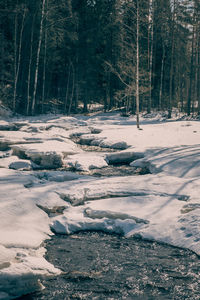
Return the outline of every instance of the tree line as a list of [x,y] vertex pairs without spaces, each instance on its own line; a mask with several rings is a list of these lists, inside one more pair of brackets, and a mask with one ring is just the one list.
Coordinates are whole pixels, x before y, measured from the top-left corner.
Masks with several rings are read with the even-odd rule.
[[195,113],[200,114],[200,6],[199,0],[71,0],[5,0],[0,2],[0,100],[15,112],[31,115],[56,110],[66,114],[75,113],[82,107],[82,112],[87,112],[88,104],[95,103],[104,104],[104,111],[116,108],[124,108],[125,113],[134,113],[138,115],[139,111],[167,110],[169,119],[174,107],[188,114]]

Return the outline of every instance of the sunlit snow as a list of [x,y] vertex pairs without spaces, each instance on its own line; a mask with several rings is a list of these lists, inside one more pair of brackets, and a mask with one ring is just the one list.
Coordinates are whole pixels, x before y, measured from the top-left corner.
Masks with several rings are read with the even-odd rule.
[[[189,120],[162,120],[159,115],[141,118],[141,130],[137,130],[134,117],[125,118],[116,113],[105,114],[101,113],[91,116],[66,117],[59,115],[51,115],[26,118],[19,117],[0,121],[0,258],[0,299],[10,299],[42,288],[40,281],[44,276],[53,276],[61,272],[45,260],[44,240],[50,238],[53,232],[69,234],[82,230],[101,230],[111,233],[124,234],[127,238],[133,235],[139,235],[147,239],[151,239],[190,249],[200,255],[200,165],[199,161],[200,151],[200,122]],[[90,170],[95,169],[107,168],[108,164],[121,164],[126,163],[135,168],[147,168],[151,174],[141,175],[106,177],[91,177]],[[80,145],[75,144],[71,138],[77,136],[81,145],[97,146],[103,151],[84,151]],[[110,147],[114,152],[106,152]]]

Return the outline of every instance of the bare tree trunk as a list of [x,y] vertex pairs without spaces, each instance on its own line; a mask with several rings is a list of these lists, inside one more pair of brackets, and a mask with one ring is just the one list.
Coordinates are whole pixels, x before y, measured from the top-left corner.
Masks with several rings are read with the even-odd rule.
[[106,78],[107,78],[106,82],[107,80],[106,85],[106,94],[105,98],[106,97],[104,105],[104,110],[106,111],[107,109],[111,109],[111,105],[110,92],[110,72],[107,67],[106,74]]
[[[196,37],[195,46],[195,81],[194,96],[195,94],[194,100],[196,104],[198,100],[198,86],[200,83],[198,81],[198,42],[197,27],[196,28],[196,35],[195,39]],[[196,108],[196,105],[195,106]]]
[[137,47],[136,54],[136,121],[137,126],[138,130],[140,128],[139,121],[139,75],[140,77],[139,70],[139,62],[140,64],[139,56],[140,52],[139,54],[139,0],[137,0],[137,30],[136,47]]
[[200,23],[198,26],[198,55],[197,53],[198,59],[197,68],[198,72],[196,73],[198,73],[197,78],[198,87],[197,88],[197,93],[198,109],[198,116],[200,113],[200,83],[199,85],[200,81]]
[[[43,73],[42,90],[42,113],[44,112],[44,108],[45,94],[46,77],[46,68],[47,52],[47,22],[46,23],[45,21],[46,28],[45,26],[44,41],[44,56],[43,69]],[[46,13],[48,9],[48,0],[45,1],[47,1],[46,4]],[[47,13],[46,15],[46,21],[47,21]]]
[[149,76],[149,99],[147,108],[147,112],[149,113],[151,112],[152,100],[152,75],[153,57],[153,38],[154,34],[153,25],[153,0],[149,0],[149,18],[148,35],[148,58]]
[[39,62],[41,46],[43,30],[43,26],[45,10],[45,0],[43,0],[42,5],[42,12],[40,24],[40,29],[38,45],[36,60],[36,67],[35,71],[34,86],[33,94],[32,107],[32,115],[34,114],[35,110],[36,99],[36,95],[38,80],[38,76]]
[[13,105],[13,111],[17,110],[16,109],[16,104],[17,86],[18,81],[19,73],[21,58],[22,38],[23,35],[24,23],[26,12],[26,11],[24,8],[22,19],[21,28],[20,32],[19,39],[18,56],[17,53],[17,13],[16,11],[15,22],[15,30],[14,45],[15,51],[14,49],[15,54],[14,57],[15,55],[14,61],[15,59],[14,66],[14,86]]
[[176,0],[174,0],[173,3],[173,8],[172,31],[172,37],[171,54],[170,72],[170,80],[169,93],[168,110],[168,118],[171,118],[172,106],[173,88],[174,69],[174,56],[175,38],[175,32],[174,34],[175,28],[175,12]]
[[187,111],[188,117],[191,113],[191,105],[192,95],[193,79],[194,60],[194,23],[193,25],[192,42],[191,60],[190,67],[190,72],[189,83],[188,98],[187,107]]
[[65,96],[64,111],[64,113],[66,113],[68,98],[69,91],[69,87],[71,72],[71,61],[69,64],[68,75],[67,84]]
[[31,33],[31,37],[30,54],[29,60],[28,73],[27,90],[27,105],[26,112],[27,116],[29,114],[30,104],[30,90],[31,74],[31,68],[33,52],[33,38],[34,28],[35,18],[35,14],[33,17]]
[[16,95],[17,79],[16,81],[17,77],[17,11],[15,16],[14,31],[14,86],[13,103],[13,111],[15,111],[16,105]]
[[159,100],[159,109],[160,111],[162,107],[162,103],[163,87],[164,68],[165,54],[165,46],[163,41],[163,47],[162,60],[161,69],[160,84]]
[[72,69],[72,89],[70,101],[68,110],[68,114],[72,113],[71,112],[72,103],[74,95],[74,91],[75,81],[75,75],[73,63],[71,63]]

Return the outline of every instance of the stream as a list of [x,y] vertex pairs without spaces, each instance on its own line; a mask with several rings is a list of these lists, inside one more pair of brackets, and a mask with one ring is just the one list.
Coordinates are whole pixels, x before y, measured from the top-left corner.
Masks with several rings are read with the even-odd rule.
[[[198,256],[191,251],[152,241],[148,241],[136,237],[128,238],[118,235],[113,235],[101,232],[86,231],[77,233],[72,235],[55,235],[44,243],[47,250],[46,259],[54,265],[63,271],[62,275],[41,282],[46,287],[41,291],[19,298],[28,300],[39,299],[57,300],[68,299],[126,299],[157,300],[167,299],[171,300],[196,299],[200,299],[200,261]],[[114,166],[110,165],[106,168],[100,169],[94,169],[89,175],[100,177],[103,176],[118,176],[139,175],[146,174],[149,170],[136,170],[125,164]],[[85,146],[84,151],[98,151]]]
[[46,259],[58,267],[64,272],[63,275],[42,282],[46,288],[42,291],[31,295],[19,298],[28,300],[39,299],[57,300],[66,299],[139,299],[143,300],[150,299],[181,299],[199,299],[200,291],[199,273],[200,265],[199,259],[195,254],[190,251],[177,248],[167,245],[135,238],[126,238],[116,235],[111,235],[100,232],[81,232],[70,236],[56,235],[50,240],[46,242],[47,253]]

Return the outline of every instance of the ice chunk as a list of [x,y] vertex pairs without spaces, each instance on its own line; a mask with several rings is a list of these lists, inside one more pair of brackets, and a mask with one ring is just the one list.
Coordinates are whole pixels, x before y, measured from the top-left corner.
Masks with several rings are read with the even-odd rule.
[[113,219],[118,219],[122,220],[131,219],[135,221],[137,223],[141,223],[148,224],[149,222],[149,221],[142,219],[136,217],[125,213],[109,211],[108,209],[107,211],[101,210],[93,210],[89,208],[86,208],[84,212],[87,217],[94,219],[100,219],[104,218]]
[[134,150],[132,151],[124,151],[112,153],[107,154],[106,157],[106,161],[110,164],[114,164],[125,163],[127,164],[137,159],[144,157],[144,154],[139,152],[135,152]]
[[79,154],[71,156],[68,160],[65,160],[65,163],[74,169],[80,171],[88,171],[95,168],[103,168],[107,166],[108,166],[107,162],[105,161],[104,156],[91,153],[85,153],[83,154]]
[[128,148],[129,146],[126,142],[122,141],[117,141],[104,139],[104,140],[101,141],[103,142],[100,142],[99,146],[103,148],[109,148],[123,150]]
[[135,228],[139,227],[142,225],[136,223],[135,220],[128,219],[124,220],[116,219],[110,219],[106,218],[100,219],[83,218],[78,220],[74,219],[69,219],[64,216],[58,216],[60,217],[55,217],[52,222],[51,227],[54,231],[60,234],[71,234],[75,232],[88,230],[105,231],[103,232],[114,233],[124,235]]
[[20,160],[15,162],[10,163],[9,167],[10,169],[19,170],[24,170],[28,171],[27,170],[37,169],[40,167],[32,162],[30,162],[26,160]]
[[9,266],[0,270],[0,290],[1,292],[0,297],[6,296],[5,300],[6,299],[11,299],[16,298],[22,295],[43,289],[43,285],[40,283],[41,278],[53,276],[60,274],[61,272],[48,262],[42,257],[43,253],[38,254],[37,251],[32,255],[28,254],[25,250],[15,249],[15,260],[11,261]]

